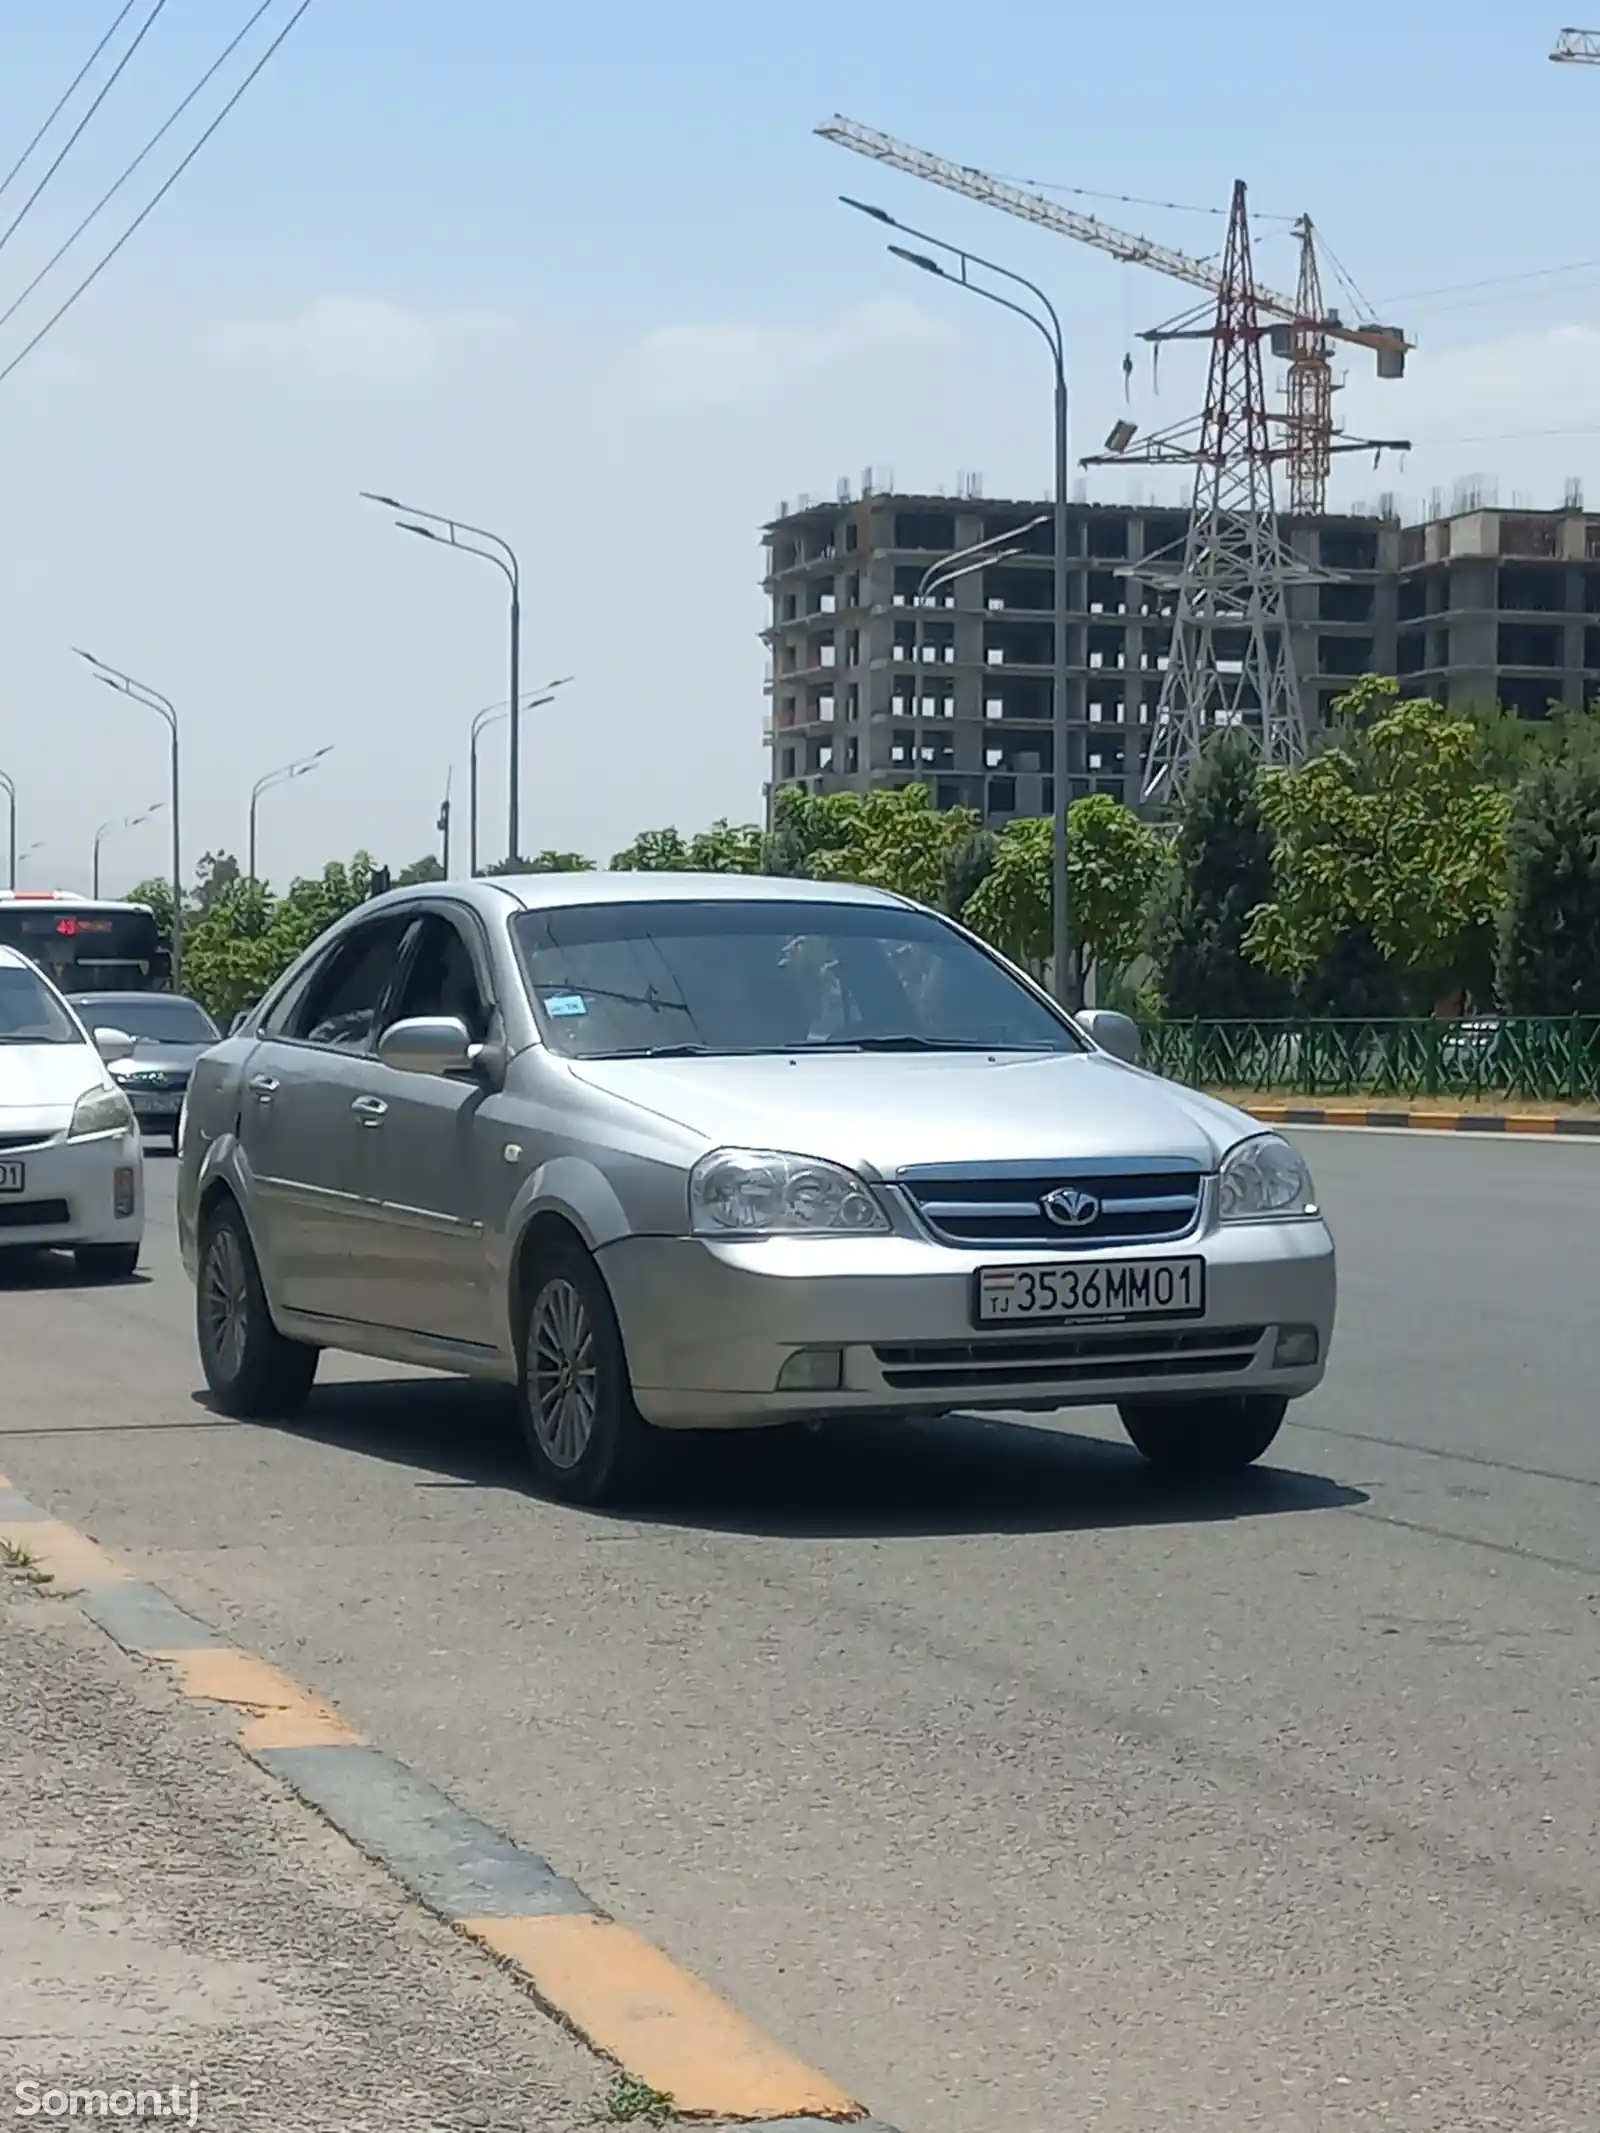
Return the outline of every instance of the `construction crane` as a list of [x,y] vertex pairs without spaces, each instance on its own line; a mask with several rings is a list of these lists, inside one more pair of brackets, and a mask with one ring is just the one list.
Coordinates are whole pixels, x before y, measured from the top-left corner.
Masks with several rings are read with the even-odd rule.
[[[1349,323],[1323,307],[1313,225],[1307,216],[1295,226],[1301,241],[1300,284],[1294,297],[1258,287],[1254,293],[1259,317],[1281,323],[1272,345],[1289,360],[1288,462],[1291,510],[1314,513],[1325,509],[1330,456],[1335,449],[1368,449],[1369,441],[1335,447],[1332,415],[1334,350],[1339,344],[1364,348],[1374,354],[1380,379],[1401,379],[1411,343],[1401,329],[1372,321]],[[1217,263],[1124,231],[1031,191],[911,145],[849,119],[837,116],[815,130],[821,137],[852,152],[1103,251],[1122,263],[1139,265],[1202,290],[1214,300],[1220,283]],[[1393,448],[1402,448],[1400,440],[1384,440]]]
[[1555,49],[1549,54],[1553,62],[1567,63],[1600,64],[1600,32],[1571,28],[1567,28],[1560,31]]

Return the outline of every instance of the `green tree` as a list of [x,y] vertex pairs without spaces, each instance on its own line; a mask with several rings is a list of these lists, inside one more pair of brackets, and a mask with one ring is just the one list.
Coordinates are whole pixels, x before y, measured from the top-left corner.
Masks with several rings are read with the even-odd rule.
[[847,815],[841,809],[835,822],[845,835],[840,843],[814,851],[808,869],[815,878],[846,880],[885,889],[939,909],[943,903],[949,857],[977,833],[981,823],[975,811],[965,808],[936,811],[924,786],[911,785],[847,796],[858,803]]
[[1509,833],[1509,896],[1500,923],[1497,966],[1500,995],[1511,1013],[1539,1015],[1600,1014],[1600,755],[1586,753],[1540,766],[1529,775],[1516,795]]
[[688,845],[678,830],[671,826],[639,833],[631,843],[612,856],[611,869],[619,871],[664,871],[679,872],[688,870]]
[[987,829],[979,828],[950,845],[944,856],[942,906],[949,917],[962,920],[973,898],[996,864],[999,846],[999,835]]
[[1243,943],[1253,911],[1273,896],[1272,840],[1258,806],[1258,759],[1248,736],[1226,731],[1212,741],[1188,785],[1178,823],[1170,875],[1152,926],[1152,947],[1164,1012],[1178,1019],[1268,1018],[1285,1014],[1289,1006],[1289,986],[1246,955]]
[[741,874],[755,874],[762,870],[764,835],[755,825],[733,825],[725,818],[721,818],[697,834],[688,842],[687,865],[690,871]]
[[580,852],[552,850],[543,851],[529,858],[506,859],[482,870],[485,877],[535,873],[564,873],[594,871],[594,862]]
[[443,881],[446,877],[442,862],[436,854],[428,853],[410,863],[393,876],[392,886],[397,888]]
[[[1069,924],[1077,984],[1096,965],[1113,971],[1135,959],[1143,943],[1147,908],[1163,870],[1164,850],[1159,833],[1111,795],[1094,793],[1071,804],[1068,829]],[[967,905],[966,922],[1015,960],[1037,969],[1047,962],[1052,950],[1054,825],[1050,819],[1030,818],[1011,822],[998,839],[994,865]]]
[[814,795],[797,786],[781,787],[774,800],[772,830],[764,841],[762,871],[774,876],[807,877],[820,854],[841,848],[849,843],[852,825],[860,811],[863,796],[853,793]]
[[1508,795],[1485,777],[1475,724],[1427,700],[1396,701],[1391,694],[1366,723],[1295,771],[1263,773],[1259,789],[1260,814],[1274,837],[1272,898],[1257,909],[1246,932],[1246,951],[1267,970],[1304,985],[1349,937],[1367,933],[1416,1009],[1430,1008],[1441,992],[1481,974],[1504,892]]
[[277,901],[265,885],[239,881],[223,891],[205,914],[196,918],[188,931],[182,977],[185,989],[198,999],[224,1028],[240,1009],[261,996],[290,960],[272,934]]

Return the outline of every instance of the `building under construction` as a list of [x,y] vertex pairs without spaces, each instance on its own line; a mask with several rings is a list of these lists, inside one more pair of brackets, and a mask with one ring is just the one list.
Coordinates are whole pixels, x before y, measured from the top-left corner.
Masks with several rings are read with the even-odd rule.
[[[766,529],[771,783],[828,792],[921,781],[940,806],[973,806],[992,826],[1054,808],[1052,542],[1049,506],[1041,502],[876,491],[785,507]],[[1573,498],[1561,511],[1499,511],[1477,492],[1462,491],[1455,508],[1403,526],[1399,514],[1284,516],[1279,531],[1304,574],[1284,587],[1291,651],[1310,735],[1326,722],[1331,701],[1364,672],[1394,674],[1459,709],[1498,702],[1523,716],[1542,717],[1552,702],[1579,709],[1600,697],[1600,521]],[[1069,514],[1067,768],[1072,799],[1098,790],[1138,803],[1173,638],[1174,589],[1137,573],[1144,559],[1182,551],[1190,514],[1181,509],[1075,502]],[[919,598],[945,558],[991,540],[1005,553]]]

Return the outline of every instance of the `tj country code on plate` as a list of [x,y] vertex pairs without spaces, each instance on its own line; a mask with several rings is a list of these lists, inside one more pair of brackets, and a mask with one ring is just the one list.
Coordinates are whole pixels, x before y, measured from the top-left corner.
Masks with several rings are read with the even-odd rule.
[[1038,1321],[1067,1322],[1152,1316],[1198,1316],[1205,1310],[1205,1262],[1199,1257],[1172,1259],[1099,1261],[1087,1264],[989,1267],[977,1274],[976,1322],[981,1323]]

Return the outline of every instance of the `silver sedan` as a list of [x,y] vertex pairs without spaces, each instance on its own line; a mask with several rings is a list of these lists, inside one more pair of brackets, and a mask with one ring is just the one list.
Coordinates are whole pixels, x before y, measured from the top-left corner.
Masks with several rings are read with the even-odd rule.
[[1151,1461],[1200,1475],[1255,1460],[1325,1369],[1335,1310],[1334,1248],[1300,1155],[1243,1113],[1139,1069],[1134,1025],[1107,1013],[1066,1017],[1027,979],[954,923],[898,897],[857,886],[749,877],[575,874],[431,885],[378,897],[329,931],[195,1068],[181,1135],[179,1218],[206,1382],[228,1414],[284,1416],[304,1403],[325,1347],[515,1384],[530,1455],[547,1490],[594,1503],[626,1490],[666,1431],[1110,1403]]

